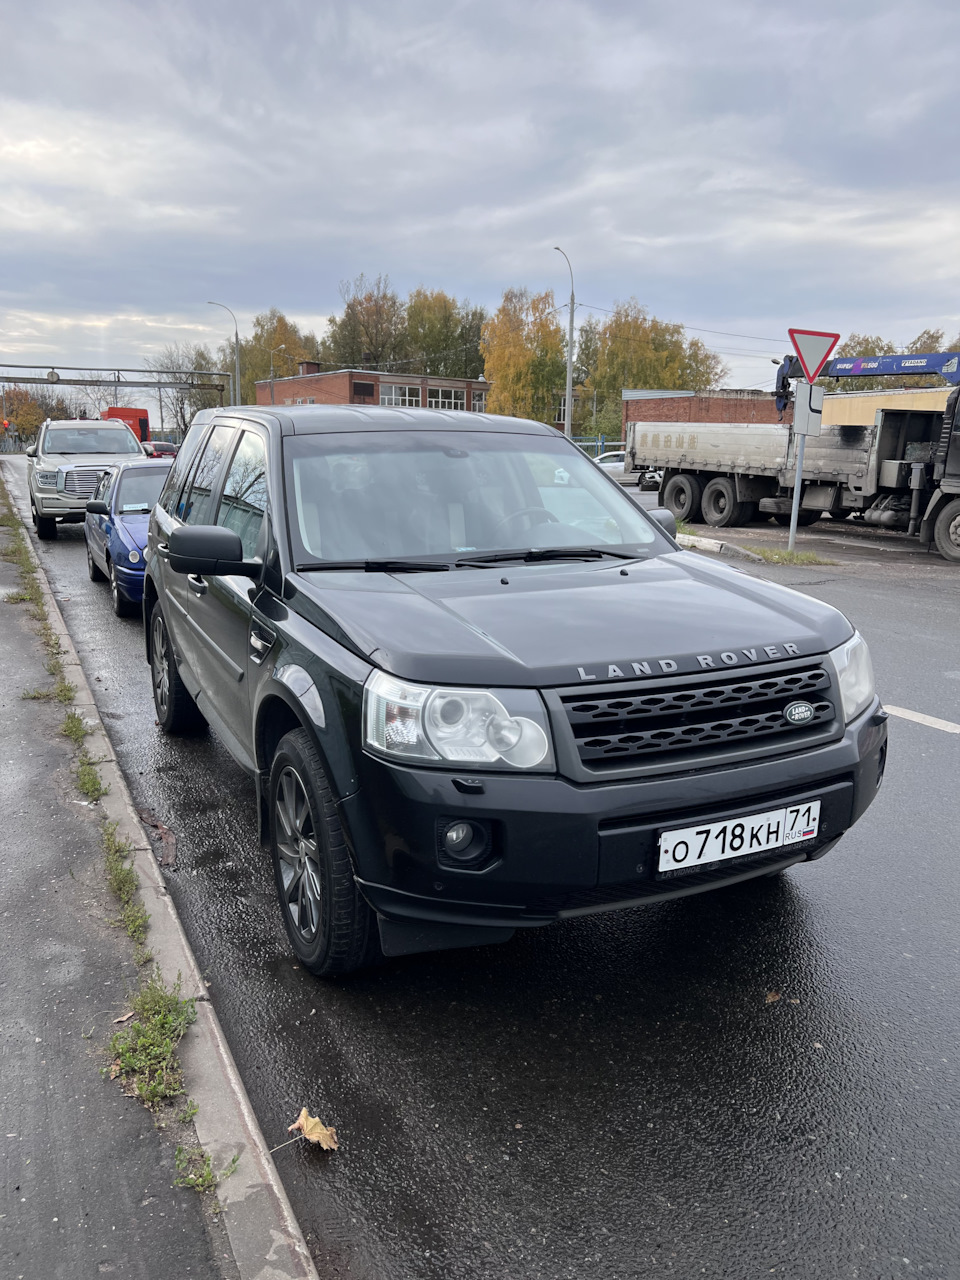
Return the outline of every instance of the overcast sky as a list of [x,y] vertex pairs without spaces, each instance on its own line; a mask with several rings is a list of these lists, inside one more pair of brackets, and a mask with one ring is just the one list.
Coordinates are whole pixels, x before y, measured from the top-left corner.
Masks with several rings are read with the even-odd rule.
[[313,328],[340,307],[339,281],[384,272],[401,294],[421,284],[495,308],[505,287],[551,288],[565,301],[570,283],[558,244],[574,264],[579,318],[633,296],[662,319],[681,322],[724,356],[731,386],[773,385],[771,357],[787,350],[787,326],[877,332],[904,343],[927,325],[960,331],[960,176],[954,151],[960,92],[960,7],[955,0],[811,0],[786,6],[773,0],[283,0],[203,0],[0,0],[0,362],[136,365],[174,338],[219,342],[233,331],[228,315],[205,304],[214,298],[234,308],[243,334],[254,314],[274,306]]

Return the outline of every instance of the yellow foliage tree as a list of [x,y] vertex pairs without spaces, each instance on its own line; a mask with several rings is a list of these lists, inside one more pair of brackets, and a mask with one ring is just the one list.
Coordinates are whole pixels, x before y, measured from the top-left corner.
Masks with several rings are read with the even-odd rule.
[[556,317],[556,307],[552,291],[531,295],[527,289],[510,289],[505,292],[500,306],[495,314],[484,326],[481,344],[484,356],[485,377],[492,384],[487,403],[487,412],[531,418],[553,423],[565,383],[566,357],[563,329]]

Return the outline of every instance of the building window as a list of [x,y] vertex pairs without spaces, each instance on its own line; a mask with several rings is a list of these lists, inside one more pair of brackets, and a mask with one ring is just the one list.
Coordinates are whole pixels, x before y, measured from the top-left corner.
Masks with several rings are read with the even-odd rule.
[[446,388],[428,388],[428,408],[455,410],[466,410],[466,395],[465,390],[461,390]]
[[485,412],[486,391],[472,391],[472,411],[480,413]]
[[392,407],[420,407],[421,401],[420,386],[380,385],[380,405]]
[[372,399],[375,393],[375,384],[372,382],[366,382],[354,381],[352,385],[353,395],[355,399]]
[[308,404],[315,404],[315,397],[309,397],[307,401]]

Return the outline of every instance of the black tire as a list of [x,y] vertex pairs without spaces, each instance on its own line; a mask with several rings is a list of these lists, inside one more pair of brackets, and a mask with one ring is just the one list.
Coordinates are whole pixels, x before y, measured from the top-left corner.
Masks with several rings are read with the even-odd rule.
[[85,535],[85,540],[88,574],[89,579],[94,582],[103,582],[107,578],[96,564],[92,554],[92,550],[89,541]]
[[756,519],[758,512],[758,503],[754,501],[746,501],[740,503],[740,509],[737,523],[740,525],[746,525],[751,523]]
[[[798,527],[810,526],[819,520],[822,512],[818,510],[805,510],[801,509],[798,513]],[[784,527],[789,527],[791,522],[791,515],[788,513],[775,513],[773,517],[776,523]]]
[[676,519],[694,523],[700,518],[702,489],[701,483],[697,477],[686,473],[682,473],[673,476],[667,481],[663,489],[663,505],[670,510]]
[[855,513],[851,510],[837,509],[839,510],[830,511],[825,513],[831,520],[841,522],[847,520]]
[[307,731],[298,728],[286,734],[279,743],[271,765],[269,789],[269,836],[281,913],[291,945],[303,966],[320,978],[349,974],[380,957],[376,917],[359,893],[330,787],[319,755]]
[[58,536],[58,531],[55,517],[48,517],[42,516],[37,513],[35,517],[35,523],[37,536],[41,540],[55,540]]
[[937,516],[934,527],[934,541],[938,551],[946,560],[956,563],[960,562],[960,498],[956,498],[946,504]]
[[713,527],[722,528],[734,526],[740,522],[740,506],[736,494],[736,483],[731,477],[721,476],[710,480],[703,490],[701,505],[703,520]]
[[109,580],[113,609],[116,616],[121,617],[131,617],[138,611],[138,605],[126,598],[122,593],[117,577],[115,564],[110,560],[109,565]]
[[205,727],[206,722],[179,676],[166,624],[158,601],[154,605],[150,622],[151,681],[158,724],[163,732],[173,736],[197,733]]

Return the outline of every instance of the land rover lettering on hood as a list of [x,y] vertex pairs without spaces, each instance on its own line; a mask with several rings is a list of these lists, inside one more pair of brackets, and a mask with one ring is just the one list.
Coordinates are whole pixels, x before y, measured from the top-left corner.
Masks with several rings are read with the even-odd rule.
[[842,614],[828,605],[678,547],[669,511],[643,512],[621,487],[551,427],[518,419],[465,413],[351,406],[208,409],[195,418],[150,518],[143,597],[146,644],[159,729],[177,735],[209,723],[253,780],[285,929],[302,964],[324,977],[404,953],[505,941],[515,932],[572,916],[684,896],[776,873],[826,855],[871,803],[883,777],[887,734],[866,643]]

